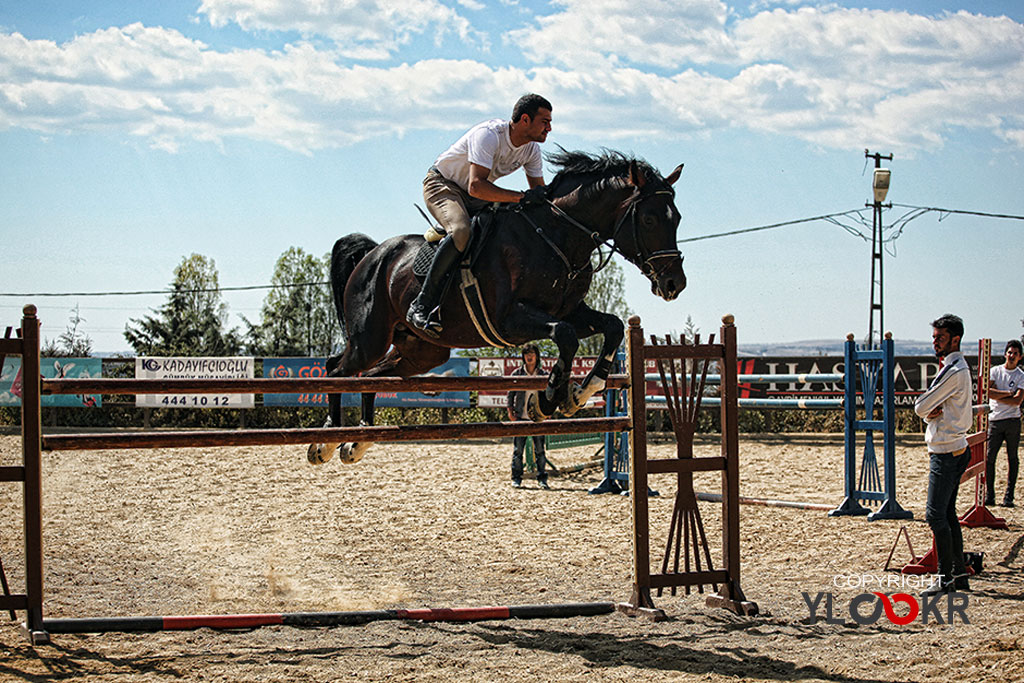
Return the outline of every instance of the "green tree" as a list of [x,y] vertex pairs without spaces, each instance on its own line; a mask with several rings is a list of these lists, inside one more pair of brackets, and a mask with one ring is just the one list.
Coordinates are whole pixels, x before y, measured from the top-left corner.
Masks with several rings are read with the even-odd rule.
[[151,315],[129,321],[124,332],[125,338],[138,355],[191,356],[225,356],[237,354],[241,351],[241,337],[236,329],[227,329],[227,306],[223,301],[219,286],[219,279],[214,260],[196,253],[184,258],[175,269],[168,301]]
[[90,337],[79,330],[81,324],[86,320],[80,316],[79,308],[77,305],[71,312],[66,330],[55,340],[46,340],[41,350],[42,357],[90,357],[92,350],[92,341]]
[[327,282],[331,258],[328,254],[319,259],[297,247],[291,247],[278,258],[272,279],[273,289],[267,294],[262,307],[260,325],[250,324],[250,343],[258,349],[255,353],[266,355],[305,356],[329,355],[341,341],[340,326],[336,319],[330,286]]

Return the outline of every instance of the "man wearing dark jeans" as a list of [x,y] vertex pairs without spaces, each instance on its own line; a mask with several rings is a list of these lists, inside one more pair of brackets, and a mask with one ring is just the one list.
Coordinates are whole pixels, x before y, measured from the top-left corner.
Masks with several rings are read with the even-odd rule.
[[962,535],[956,509],[956,503],[960,480],[970,459],[966,436],[973,422],[972,405],[972,385],[970,369],[960,350],[960,344],[964,331],[962,319],[947,313],[933,322],[933,346],[936,356],[942,360],[941,369],[927,391],[919,396],[914,405],[916,414],[927,422],[925,438],[930,458],[929,481],[926,508],[926,519],[934,535],[939,577],[924,593],[929,594],[969,590],[969,584],[965,570]]
[[1019,465],[1018,451],[1021,429],[1021,403],[1024,396],[1024,371],[1019,366],[1023,349],[1020,340],[1012,339],[1007,344],[1004,352],[1005,362],[990,371],[988,447],[987,453],[985,506],[995,505],[995,486],[996,460],[1001,446],[1005,441],[1008,465],[1008,476],[1002,506],[1013,507],[1015,488]]

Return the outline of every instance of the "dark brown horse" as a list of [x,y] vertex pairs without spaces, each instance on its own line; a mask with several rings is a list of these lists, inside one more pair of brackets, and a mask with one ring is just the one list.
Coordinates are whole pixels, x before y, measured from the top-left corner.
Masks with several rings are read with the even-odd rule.
[[[675,234],[681,217],[674,203],[673,183],[680,177],[681,165],[665,178],[647,163],[610,151],[598,156],[562,150],[547,158],[559,171],[548,186],[547,203],[535,207],[501,211],[495,217],[496,226],[473,266],[494,335],[509,346],[544,338],[553,339],[560,353],[545,390],[531,397],[531,417],[540,421],[559,411],[571,416],[595,393],[602,390],[624,332],[623,322],[613,315],[593,310],[583,302],[593,275],[590,256],[603,243],[638,267],[651,280],[653,293],[672,301],[687,285]],[[414,259],[425,240],[417,235],[396,236],[378,244],[364,234],[354,234],[338,239],[332,251],[331,281],[336,307],[347,340],[343,353],[327,360],[329,376],[411,376],[430,370],[448,359],[453,348],[475,348],[493,344],[482,335],[469,312],[457,287],[450,287],[441,304],[443,331],[437,340],[405,325],[405,314],[420,285],[413,272]],[[570,386],[570,369],[581,338],[603,334],[602,354],[582,385]],[[325,463],[340,444],[312,444],[307,455],[311,463]],[[341,445],[341,457],[346,463],[359,461],[370,443]],[[374,393],[362,394],[362,423],[373,424]],[[339,395],[330,395],[328,425],[342,425]]]

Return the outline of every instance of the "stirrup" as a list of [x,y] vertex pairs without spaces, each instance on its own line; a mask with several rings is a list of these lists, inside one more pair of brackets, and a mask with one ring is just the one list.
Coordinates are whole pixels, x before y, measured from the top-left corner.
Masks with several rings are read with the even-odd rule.
[[419,311],[416,306],[410,306],[406,318],[407,323],[416,329],[420,330],[436,339],[443,330],[440,320],[440,308],[438,305],[422,316],[422,323],[418,315]]

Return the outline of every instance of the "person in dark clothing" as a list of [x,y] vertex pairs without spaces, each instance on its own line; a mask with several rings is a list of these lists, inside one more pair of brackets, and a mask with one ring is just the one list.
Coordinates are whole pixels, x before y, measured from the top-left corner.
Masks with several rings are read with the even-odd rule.
[[[521,436],[514,437],[514,445],[512,461],[512,483],[518,489],[522,486],[523,468],[523,456],[527,438],[532,438],[538,485],[543,489],[549,489],[547,482],[545,444],[545,436],[539,435],[531,437]],[[541,375],[540,353],[537,345],[530,344],[523,347],[522,352],[523,365],[513,371],[513,375]],[[509,391],[507,398],[508,417],[510,421],[528,420],[527,407],[528,391]]]

